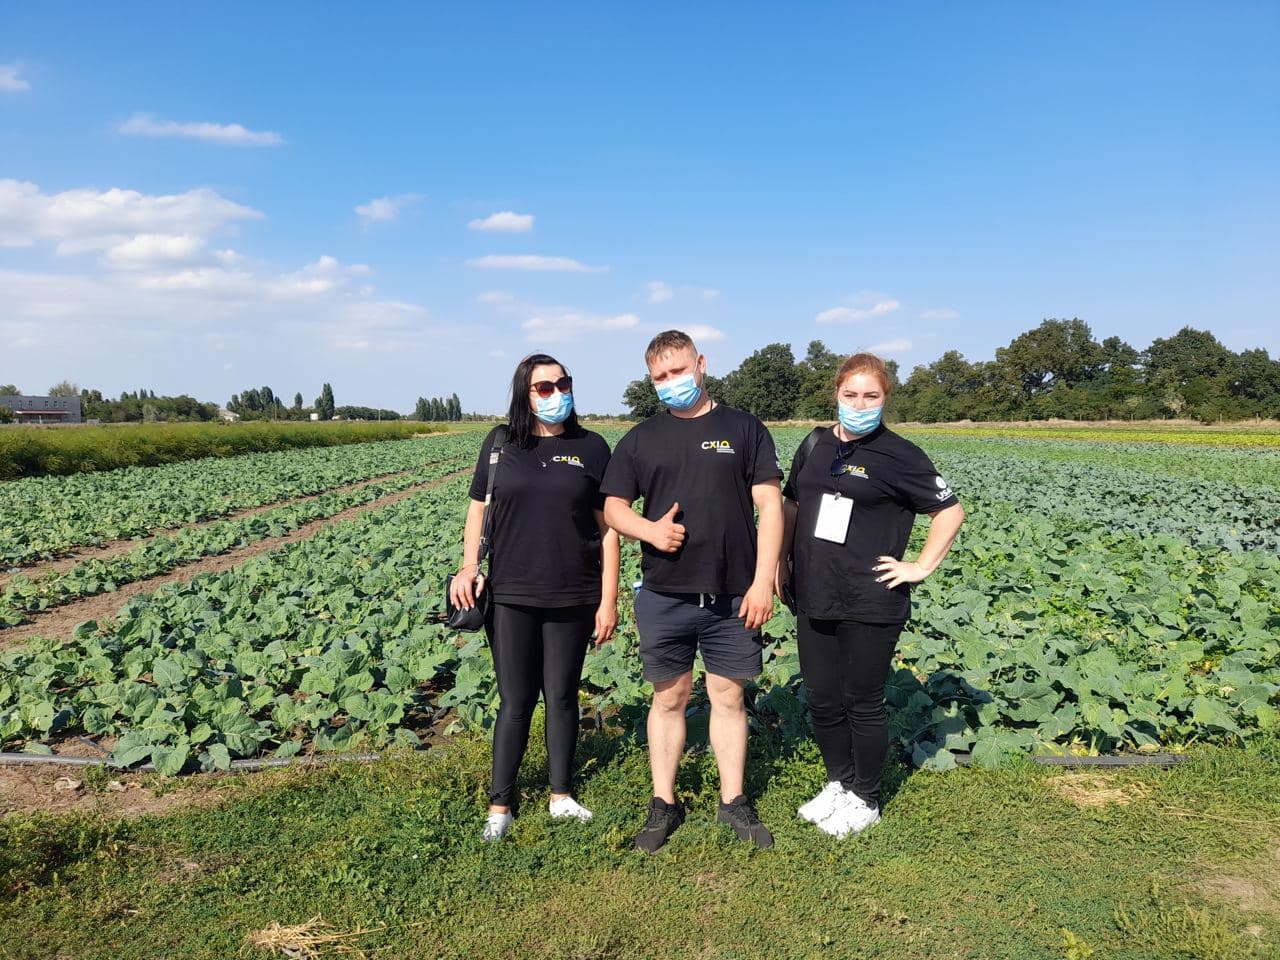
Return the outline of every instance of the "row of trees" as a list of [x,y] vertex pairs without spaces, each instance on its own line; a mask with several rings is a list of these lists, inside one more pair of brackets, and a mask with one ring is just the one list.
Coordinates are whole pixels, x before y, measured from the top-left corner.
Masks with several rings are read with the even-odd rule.
[[[82,389],[70,381],[64,381],[50,388],[45,395],[60,397],[80,396],[83,417],[104,422],[205,421],[216,419],[219,413],[218,404],[199,401],[187,395],[174,397],[158,396],[155,391],[146,388],[122,392],[118,400],[106,398],[96,389]],[[398,411],[361,406],[336,407],[331,384],[325,383],[312,408],[304,407],[302,393],[296,393],[290,405],[269,386],[248,389],[233,395],[227,403],[227,409],[245,420],[308,420],[313,412],[323,421],[336,417],[355,420],[400,420],[405,418]],[[415,420],[464,420],[460,398],[454,393],[449,399],[419,399]],[[0,384],[0,396],[21,396],[21,390],[14,384]],[[7,408],[0,408],[0,418],[8,412]]]
[[460,421],[464,419],[464,414],[459,396],[455,393],[447,398],[435,397],[431,398],[419,397],[416,404],[413,419],[424,421]]
[[[1142,352],[1115,336],[1097,343],[1085,321],[1049,319],[997,350],[994,360],[970,362],[957,351],[949,351],[931,364],[916,366],[902,382],[896,362],[888,361],[895,396],[885,416],[897,420],[939,422],[959,420],[1088,419],[1154,419],[1185,416],[1206,422],[1280,416],[1280,362],[1261,349],[1233,353],[1208,332],[1186,327],[1169,338],[1157,338]],[[772,343],[758,350],[722,378],[708,376],[705,384],[712,397],[769,420],[834,418],[834,377],[843,358],[815,339],[802,360],[796,362],[789,343]],[[634,417],[647,417],[662,409],[648,377],[629,383],[622,399]]]
[[387,409],[374,408],[363,406],[338,406],[335,415],[341,419],[354,420],[394,421],[404,419],[403,415],[396,411]]
[[[160,396],[153,390],[144,388],[134,391],[123,391],[117,400],[105,396],[97,389],[83,389],[73,382],[65,380],[48,389],[44,395],[55,397],[80,397],[82,418],[96,420],[106,423],[142,422],[207,421],[215,419],[219,412],[216,404],[200,401],[188,395]],[[15,384],[2,384],[0,388],[0,396],[19,396],[23,393]]]

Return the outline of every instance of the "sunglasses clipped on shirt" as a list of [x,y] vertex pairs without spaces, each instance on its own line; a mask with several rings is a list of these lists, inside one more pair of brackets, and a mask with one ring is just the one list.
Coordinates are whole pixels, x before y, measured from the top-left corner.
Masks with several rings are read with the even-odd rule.
[[573,381],[570,376],[563,376],[555,381],[543,380],[532,383],[530,389],[535,392],[542,398],[549,398],[557,389],[562,393],[572,392]]

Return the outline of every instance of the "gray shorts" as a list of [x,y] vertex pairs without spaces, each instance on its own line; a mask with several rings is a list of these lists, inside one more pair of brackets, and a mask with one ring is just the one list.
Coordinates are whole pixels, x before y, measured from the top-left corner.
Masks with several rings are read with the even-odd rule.
[[762,643],[760,630],[749,631],[737,613],[744,598],[740,595],[685,594],[660,593],[642,587],[636,594],[634,608],[640,639],[639,648],[644,678],[650,682],[670,680],[692,670],[695,653],[700,650],[707,672],[729,679],[747,680],[758,676],[762,669]]

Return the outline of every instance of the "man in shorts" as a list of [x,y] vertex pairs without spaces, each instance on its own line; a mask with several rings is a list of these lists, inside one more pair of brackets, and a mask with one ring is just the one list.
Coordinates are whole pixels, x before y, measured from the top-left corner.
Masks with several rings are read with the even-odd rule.
[[[675,794],[676,772],[686,739],[685,712],[691,694],[694,653],[701,650],[711,708],[710,738],[719,770],[721,799],[716,819],[731,826],[738,837],[768,848],[774,841],[743,792],[748,729],[742,690],[763,668],[760,628],[773,612],[773,579],[782,539],[781,472],[771,436],[759,418],[716,402],[703,389],[707,364],[689,335],[671,330],[654,337],[645,354],[650,377],[667,410],[635,426],[619,442],[601,484],[607,523],[621,534],[642,542],[644,583],[634,602],[644,676],[655,687],[647,724],[653,791],[645,827],[635,839],[636,848],[655,853],[685,818]],[[630,508],[637,497],[645,500],[642,517]]]

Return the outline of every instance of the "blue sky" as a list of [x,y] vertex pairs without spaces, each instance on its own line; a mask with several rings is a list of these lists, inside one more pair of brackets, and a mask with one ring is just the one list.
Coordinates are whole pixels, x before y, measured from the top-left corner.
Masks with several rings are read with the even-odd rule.
[[514,362],[534,348],[556,353],[574,373],[580,410],[618,411],[625,382],[643,374],[642,347],[660,329],[692,329],[718,374],[767,342],[790,342],[798,357],[813,338],[840,352],[873,347],[909,369],[954,348],[978,360],[1047,317],[1083,317],[1099,339],[1117,334],[1139,348],[1188,324],[1212,330],[1230,347],[1280,349],[1280,4],[1167,2],[1044,4],[426,4],[0,5],[0,379],[37,393],[65,377],[111,394],[142,387],[218,400],[261,383],[311,402],[327,379],[339,401],[411,410],[415,397],[459,393],[467,410],[500,410]]

